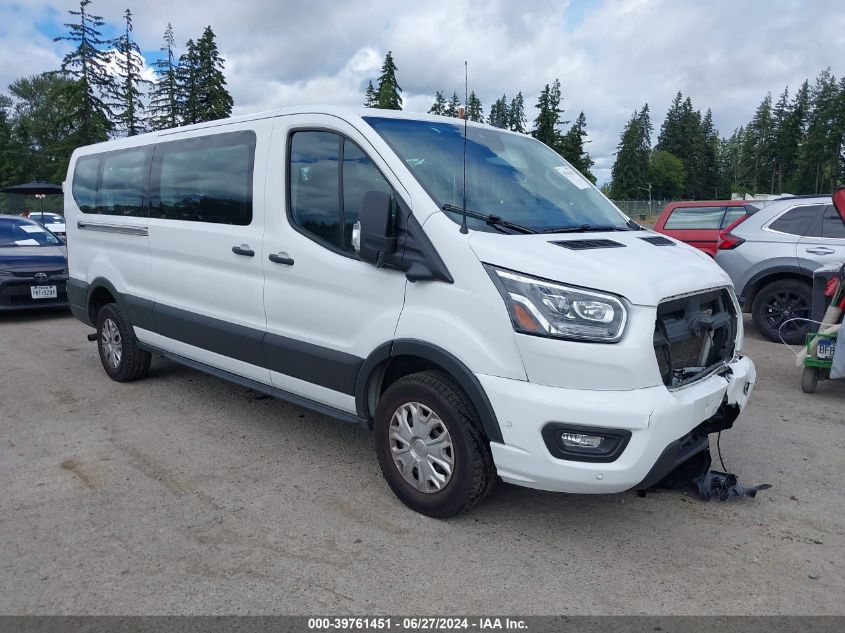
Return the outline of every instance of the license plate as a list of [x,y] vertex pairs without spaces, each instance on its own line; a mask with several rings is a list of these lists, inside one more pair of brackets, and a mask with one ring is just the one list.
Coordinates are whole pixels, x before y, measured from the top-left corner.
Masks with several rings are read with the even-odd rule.
[[53,299],[57,298],[57,287],[53,285],[51,286],[31,286],[31,295],[32,299]]
[[818,359],[832,359],[834,355],[835,351],[835,343],[830,340],[820,340],[819,342],[817,356]]

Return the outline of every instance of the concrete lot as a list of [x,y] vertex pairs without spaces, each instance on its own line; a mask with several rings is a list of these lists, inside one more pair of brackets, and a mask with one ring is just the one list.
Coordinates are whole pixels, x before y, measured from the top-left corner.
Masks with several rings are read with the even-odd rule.
[[379,474],[369,430],[332,420],[156,358],[149,379],[123,386],[106,379],[94,345],[84,339],[90,330],[66,314],[0,315],[0,614],[422,613],[448,615],[460,613],[845,614],[845,381],[823,383],[814,397],[800,392],[800,375],[788,350],[750,333],[746,351],[757,363],[760,376],[751,406],[721,441],[726,464],[747,484],[770,482],[774,487],[752,500],[708,503],[678,492],[587,497],[544,493],[502,485],[473,513],[443,523],[410,512],[395,499]]

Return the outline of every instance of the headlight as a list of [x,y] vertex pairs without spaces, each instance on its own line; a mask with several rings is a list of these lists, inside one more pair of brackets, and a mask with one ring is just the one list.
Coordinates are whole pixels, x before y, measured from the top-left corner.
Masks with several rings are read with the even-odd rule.
[[610,295],[572,287],[511,271],[484,265],[505,300],[514,328],[518,332],[567,339],[602,342],[617,342],[621,338],[627,318],[627,311],[619,298]]

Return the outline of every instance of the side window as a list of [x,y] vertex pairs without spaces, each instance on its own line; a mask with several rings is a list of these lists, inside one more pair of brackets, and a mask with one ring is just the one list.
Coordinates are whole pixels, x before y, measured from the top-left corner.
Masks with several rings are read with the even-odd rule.
[[351,244],[352,228],[360,214],[366,194],[371,191],[381,191],[393,195],[393,191],[382,174],[357,144],[337,134],[320,131],[302,131],[293,133],[290,143],[290,164],[289,193],[291,221],[305,233],[328,246],[353,255],[354,249]]
[[253,208],[252,192],[256,135],[250,131],[217,134],[156,144],[150,182],[151,216],[166,219],[238,225],[248,225],[252,222]]
[[96,213],[96,205],[97,183],[99,175],[100,157],[96,156],[85,156],[78,159],[75,166],[72,187],[72,194],[75,202],[83,213]]
[[722,222],[725,211],[725,207],[677,207],[671,213],[664,226],[665,229],[718,229],[722,226]]
[[735,207],[726,207],[725,215],[722,221],[721,228],[725,228],[740,218],[745,216],[747,212],[744,206],[739,206]]
[[102,155],[102,171],[96,212],[103,215],[136,216],[145,215],[144,200],[149,162],[150,150],[145,147],[135,149],[111,152]]
[[821,205],[808,205],[791,209],[782,215],[769,225],[770,230],[797,236],[806,236],[821,209]]
[[833,205],[826,205],[822,220],[822,236],[828,238],[845,239],[845,224]]

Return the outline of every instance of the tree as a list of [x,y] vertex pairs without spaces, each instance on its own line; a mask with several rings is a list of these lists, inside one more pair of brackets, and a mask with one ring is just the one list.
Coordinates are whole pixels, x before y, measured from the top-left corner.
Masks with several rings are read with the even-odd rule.
[[467,111],[468,120],[476,122],[484,122],[483,107],[480,100],[474,92],[471,92],[468,98]]
[[507,120],[509,124],[509,130],[525,134],[528,133],[523,94],[522,96],[521,90],[511,101],[509,108],[508,106]]
[[647,190],[650,180],[650,164],[652,124],[650,118],[649,105],[645,104],[638,112],[634,112],[622,131],[617,149],[616,158],[611,171],[612,185],[612,194],[615,199],[639,199],[643,194],[643,190]]
[[178,67],[175,55],[175,40],[172,27],[169,22],[163,36],[163,43],[160,51],[164,53],[163,57],[155,61],[154,66],[156,72],[157,80],[151,92],[149,106],[150,124],[153,130],[162,130],[179,126],[179,92]]
[[447,103],[442,91],[437,91],[435,96],[435,100],[428,112],[428,113],[442,116],[446,114],[446,103]]
[[233,105],[233,100],[227,88],[224,74],[225,62],[220,56],[211,26],[207,26],[196,45],[197,67],[197,91],[199,114],[199,121],[209,121],[221,119],[231,116]]
[[12,100],[5,95],[0,94],[0,187],[12,184],[14,177],[14,168],[18,163],[16,154],[18,153],[17,148],[12,139]]
[[53,41],[66,41],[75,43],[76,47],[66,54],[61,65],[60,73],[77,81],[62,85],[66,92],[61,97],[65,102],[67,115],[77,123],[77,141],[82,145],[105,141],[113,127],[112,119],[114,115],[104,96],[114,94],[114,80],[108,69],[110,58],[100,47],[106,44],[99,29],[105,24],[101,16],[91,14],[85,11],[91,0],[81,0],[79,11],[69,10],[69,14],[78,18],[78,22],[65,23],[68,35],[56,37]]
[[532,133],[534,137],[554,149],[558,149],[560,134],[558,130],[559,125],[567,123],[560,120],[560,116],[563,111],[561,107],[561,83],[556,79],[551,85],[546,84],[539,97],[536,107],[539,111],[535,124],[535,128]]
[[117,73],[117,80],[114,85],[113,95],[115,99],[113,106],[118,127],[124,131],[129,136],[133,136],[143,131],[142,116],[144,105],[142,100],[143,88],[149,87],[150,82],[141,78],[142,59],[139,47],[131,38],[133,27],[131,10],[126,9],[124,16],[124,33],[110,42],[117,51],[114,56]]
[[840,152],[842,140],[841,115],[843,95],[833,75],[828,67],[817,76],[815,84],[810,92],[810,108],[805,136],[801,148],[797,172],[793,181],[795,193],[818,193],[832,190],[841,174],[841,159]]
[[196,46],[192,38],[186,42],[186,52],[180,56],[176,72],[178,87],[179,118],[181,124],[193,124],[201,121],[199,92],[200,88],[199,67],[199,60]]
[[744,137],[744,127],[736,128],[730,137],[721,139],[718,154],[719,176],[719,198],[729,198],[733,192],[745,193],[746,189],[740,182],[742,144]]
[[509,112],[507,104],[506,96],[503,94],[501,98],[497,99],[491,107],[488,116],[487,123],[495,127],[504,129],[508,127],[509,123]]
[[651,155],[649,170],[652,187],[652,194],[655,199],[664,200],[677,199],[683,193],[685,180],[685,171],[683,163],[680,159],[669,152],[656,149]]
[[460,105],[460,100],[455,92],[445,106],[444,115],[451,117],[458,117]]
[[696,154],[699,161],[698,169],[700,178],[699,187],[695,192],[695,198],[704,199],[711,197],[718,198],[719,178],[718,154],[720,146],[719,134],[713,123],[711,109],[708,108],[701,122],[698,140],[699,148]]
[[365,93],[365,97],[364,106],[370,108],[376,107],[377,95],[371,80],[368,82],[368,86]]
[[402,90],[397,81],[396,76],[397,67],[393,59],[391,51],[388,51],[381,69],[381,74],[378,80],[377,98],[376,107],[383,109],[402,110],[402,101],[401,94]]
[[583,111],[582,111],[568,132],[561,137],[559,144],[559,154],[577,169],[587,178],[595,184],[596,180],[590,169],[595,163],[590,156],[584,149],[584,139],[587,135],[586,128],[586,117]]
[[772,103],[770,92],[766,96],[756,110],[754,116],[745,129],[741,152],[740,164],[742,168],[739,184],[754,192],[771,191],[771,164],[773,149]]

